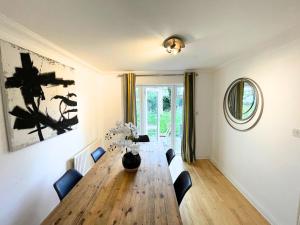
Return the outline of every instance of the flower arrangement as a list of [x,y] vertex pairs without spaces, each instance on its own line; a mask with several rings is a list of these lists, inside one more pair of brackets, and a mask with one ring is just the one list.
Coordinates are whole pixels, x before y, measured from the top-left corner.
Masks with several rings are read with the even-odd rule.
[[132,123],[131,122],[127,123],[117,122],[116,127],[109,130],[105,137],[105,140],[110,141],[110,146],[109,144],[108,150],[112,151],[116,149],[124,150],[125,148],[126,153],[130,152],[134,155],[140,154],[139,153],[139,144],[137,144],[133,141],[139,137],[138,135],[136,126]]

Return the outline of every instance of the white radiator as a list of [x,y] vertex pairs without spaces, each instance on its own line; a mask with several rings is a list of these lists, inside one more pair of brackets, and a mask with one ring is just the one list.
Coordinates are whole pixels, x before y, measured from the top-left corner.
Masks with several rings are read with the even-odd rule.
[[81,151],[77,153],[74,157],[74,169],[75,169],[83,175],[85,175],[94,164],[94,162],[91,156],[91,152],[95,150],[98,147],[96,143],[93,143]]

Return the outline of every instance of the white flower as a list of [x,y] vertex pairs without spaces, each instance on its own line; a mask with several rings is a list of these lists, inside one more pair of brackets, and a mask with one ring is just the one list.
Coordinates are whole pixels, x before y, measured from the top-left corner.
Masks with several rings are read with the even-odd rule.
[[139,154],[139,146],[140,148],[139,144],[135,144],[133,143],[130,147],[132,154],[135,155]]
[[122,123],[118,121],[115,128],[110,129],[108,133],[106,135],[105,139],[111,142],[110,145],[109,149],[113,150],[114,149],[118,148],[119,149],[124,149],[128,152],[132,152],[134,155],[138,154],[139,146],[139,145],[132,142],[132,139],[140,137],[138,135],[137,128],[134,124],[130,122],[128,123]]

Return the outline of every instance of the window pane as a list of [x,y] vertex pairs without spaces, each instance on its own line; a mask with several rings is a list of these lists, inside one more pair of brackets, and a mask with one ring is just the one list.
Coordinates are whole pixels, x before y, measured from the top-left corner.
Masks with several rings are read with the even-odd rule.
[[182,87],[176,87],[176,121],[175,144],[175,152],[179,154],[180,154],[181,150],[181,143],[183,131],[183,92],[184,88]]
[[[136,89],[137,124],[139,134],[147,134],[151,141],[158,141],[164,144],[165,149],[169,148],[173,148],[177,153],[181,153],[181,141],[183,129],[183,122],[182,118],[183,108],[183,94],[184,88],[181,86],[169,85],[171,86],[137,86]],[[171,101],[174,99],[174,102]]]
[[138,131],[138,133],[141,133],[141,104],[140,93],[141,89],[140,87],[136,87],[136,116],[137,118],[136,123],[138,124],[136,124]]
[[158,107],[157,109],[158,92],[153,88],[147,88],[147,133],[149,136],[150,140],[157,141],[158,131],[158,125],[157,127],[158,119]]
[[158,105],[159,119],[159,128],[160,126],[159,140],[163,143],[165,148],[171,148],[171,114],[172,116],[171,109],[171,88],[169,87],[160,87],[158,88],[159,92],[159,101]]

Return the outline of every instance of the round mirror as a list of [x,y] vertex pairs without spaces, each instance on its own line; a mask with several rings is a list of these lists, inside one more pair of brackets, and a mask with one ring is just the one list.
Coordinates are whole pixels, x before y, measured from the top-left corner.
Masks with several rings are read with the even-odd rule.
[[230,126],[237,130],[244,131],[248,130],[255,126],[260,118],[262,113],[263,105],[263,100],[262,93],[258,85],[252,80],[248,78],[239,78],[232,83],[228,88],[225,94],[223,106],[225,117]]
[[256,97],[256,91],[254,86],[248,81],[245,81],[241,80],[237,82],[236,82],[229,92],[227,102],[228,100],[228,107],[231,114],[235,119],[240,120],[246,120],[254,114],[255,112],[257,104]]

